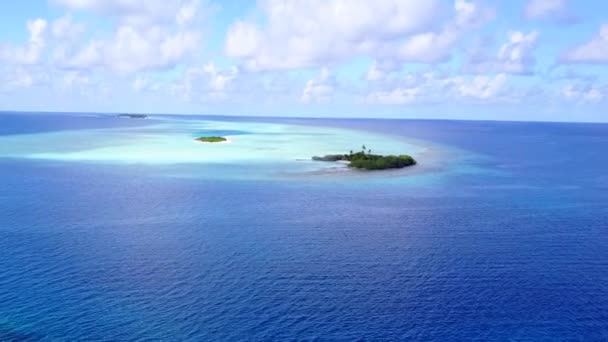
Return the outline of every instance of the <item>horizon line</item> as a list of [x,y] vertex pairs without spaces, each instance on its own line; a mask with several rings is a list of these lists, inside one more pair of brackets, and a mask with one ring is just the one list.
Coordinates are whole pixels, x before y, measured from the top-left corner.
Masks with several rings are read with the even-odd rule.
[[126,111],[106,112],[84,111],[43,111],[13,110],[0,110],[0,114],[12,113],[43,114],[85,114],[108,115],[131,114],[140,114],[150,116],[203,116],[235,118],[251,118],[270,119],[274,118],[287,119],[313,119],[352,120],[407,120],[430,121],[456,121],[479,122],[500,122],[523,123],[561,123],[584,124],[608,124],[608,121],[578,121],[556,120],[513,120],[497,118],[493,119],[478,119],[456,118],[434,117],[421,118],[413,117],[368,117],[360,116],[356,117],[342,116],[292,116],[270,115],[243,115],[221,114],[185,113],[163,113],[157,112],[153,113],[145,112],[130,112]]

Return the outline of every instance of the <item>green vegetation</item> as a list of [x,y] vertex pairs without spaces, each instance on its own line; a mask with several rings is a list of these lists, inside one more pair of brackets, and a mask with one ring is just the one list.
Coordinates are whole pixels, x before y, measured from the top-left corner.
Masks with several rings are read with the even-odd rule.
[[327,161],[331,162],[340,161],[347,161],[349,162],[348,166],[353,168],[369,170],[381,170],[398,168],[402,168],[416,164],[416,161],[410,155],[388,155],[384,156],[371,153],[371,149],[366,150],[365,145],[364,144],[362,151],[354,153],[351,150],[349,154],[328,155],[320,157],[316,156],[311,158],[316,161]]
[[402,168],[416,164],[416,162],[410,155],[398,155],[400,156],[390,155],[385,156],[370,154],[360,154],[358,153],[353,155],[353,157],[350,161],[349,167],[370,170],[380,170],[396,168]]
[[201,142],[214,143],[223,142],[227,141],[227,139],[223,137],[217,136],[210,136],[206,137],[201,137],[194,139]]
[[147,115],[143,114],[118,114],[118,117],[130,118],[134,119],[138,119],[147,118]]

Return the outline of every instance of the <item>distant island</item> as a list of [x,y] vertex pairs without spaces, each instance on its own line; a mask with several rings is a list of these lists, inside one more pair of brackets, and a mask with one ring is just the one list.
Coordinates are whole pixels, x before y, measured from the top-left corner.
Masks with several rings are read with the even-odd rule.
[[147,118],[148,116],[144,114],[128,114],[124,113],[126,114],[119,114],[116,116],[123,118],[140,119]]
[[362,151],[354,153],[351,150],[349,154],[342,154],[326,155],[321,157],[317,156],[313,156],[311,160],[328,162],[347,161],[349,167],[358,169],[373,170],[398,169],[414,165],[417,163],[415,159],[408,155],[382,155],[372,154],[371,150],[367,150],[364,144]]
[[228,139],[224,137],[216,136],[209,136],[205,137],[201,137],[194,139],[197,141],[202,142],[211,143],[228,142]]

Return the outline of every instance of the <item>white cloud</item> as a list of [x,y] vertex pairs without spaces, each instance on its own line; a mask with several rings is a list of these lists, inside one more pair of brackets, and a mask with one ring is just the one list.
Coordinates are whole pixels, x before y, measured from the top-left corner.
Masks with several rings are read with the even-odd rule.
[[471,81],[466,81],[460,78],[453,80],[455,86],[458,92],[461,96],[485,100],[496,97],[500,91],[504,88],[507,79],[505,74],[499,74],[493,77],[487,76],[475,76]]
[[155,92],[159,91],[163,89],[163,83],[157,81],[151,80],[147,74],[143,76],[139,75],[135,79],[132,84],[133,89],[137,92]]
[[123,23],[128,23],[131,25],[154,25],[177,22],[181,24],[185,24],[193,19],[199,7],[200,0],[148,0],[144,1],[140,0],[52,0],[50,1],[69,10],[74,11],[81,11],[92,12],[97,14],[113,16],[120,18]]
[[385,78],[387,74],[387,70],[383,69],[379,64],[378,61],[375,60],[371,65],[367,72],[366,71],[365,79],[368,81],[377,81],[381,80]]
[[79,88],[91,85],[91,80],[89,76],[77,71],[69,71],[65,73],[63,78],[63,82],[62,86],[66,89]]
[[530,19],[538,19],[552,17],[563,17],[566,12],[566,0],[529,0],[525,7],[524,12],[525,16]]
[[27,89],[38,86],[49,85],[52,79],[49,74],[49,72],[45,69],[35,65],[4,65],[0,70],[0,91],[12,91],[20,88],[23,89]]
[[28,20],[27,25],[28,31],[30,34],[29,43],[33,46],[40,47],[44,47],[44,38],[43,36],[47,28],[47,24],[46,20],[42,19],[36,19],[34,20]]
[[147,88],[149,84],[149,80],[146,78],[141,77],[137,77],[133,82],[133,86],[132,84],[134,90],[140,92],[146,89],[148,89]]
[[519,31],[510,31],[506,42],[502,44],[495,55],[489,56],[486,51],[488,43],[484,42],[480,45],[468,52],[468,59],[463,66],[464,72],[481,73],[498,73],[521,74],[533,74],[535,63],[534,52],[538,44],[539,32],[533,31],[526,33]]
[[[136,0],[52,0],[56,4],[73,11],[83,11],[116,18],[116,27],[110,36],[95,34],[88,42],[77,44],[72,39],[71,43],[63,43],[63,38],[54,51],[54,61],[59,67],[69,69],[89,70],[99,68],[125,73],[132,73],[141,71],[170,69],[181,63],[201,49],[201,34],[198,22],[206,12],[207,8],[203,12],[200,0],[179,0],[175,1],[155,0],[142,1]],[[65,17],[53,23],[53,35],[58,36],[75,36],[83,33],[82,25],[73,23],[70,17]]]
[[53,21],[50,26],[51,32],[53,38],[59,40],[74,40],[80,37],[84,33],[85,29],[84,24],[74,22],[74,21],[70,15],[66,15]]
[[365,75],[364,74],[364,79],[370,82],[387,82],[388,78],[398,72],[401,66],[400,63],[393,60],[388,59],[386,60],[374,60],[368,69]]
[[54,54],[55,58],[55,63],[62,68],[75,69],[91,69],[100,65],[102,60],[102,56],[103,42],[93,40],[84,47],[70,55],[68,53],[64,47],[57,49]]
[[[287,104],[292,105],[302,99],[302,81],[296,75],[280,72],[267,72],[263,73],[251,72],[237,66],[221,67],[212,62],[201,65],[193,66],[186,69],[167,85],[167,90],[169,94],[184,103],[203,105],[244,105],[246,110],[257,111],[261,108],[268,105]],[[164,92],[164,87],[160,89]]]
[[234,79],[239,75],[239,71],[237,67],[232,67],[225,71],[220,70],[212,63],[207,63],[203,68],[204,73],[208,76],[208,85],[210,90],[214,92],[224,92]]
[[0,46],[0,60],[10,63],[17,64],[35,64],[39,62],[46,45],[46,33],[48,25],[47,21],[39,18],[40,19],[28,20],[27,23],[27,29],[29,33],[29,38],[27,43],[22,46]]
[[[261,44],[262,35],[255,26],[243,21],[237,21],[228,29],[226,41],[226,47],[225,47],[227,55],[239,58],[252,59],[256,58],[257,51]],[[252,61],[249,63],[253,64],[256,62]]]
[[477,27],[493,17],[494,13],[488,9],[481,6],[473,2],[469,2],[462,0],[456,0],[454,4],[454,18],[445,24],[441,30],[434,32],[427,32],[415,35],[405,41],[399,48],[396,56],[392,56],[388,53],[388,57],[395,57],[402,61],[410,62],[435,63],[445,61],[449,58],[453,48],[460,40],[465,33],[472,29]]
[[85,45],[77,49],[72,47],[60,46],[55,52],[55,62],[62,68],[87,70],[95,68],[103,68],[124,73],[171,68],[185,61],[187,57],[199,50],[201,41],[200,32],[181,27],[177,28],[165,26],[143,26],[131,25],[127,23],[119,25],[109,39],[92,39]]
[[154,27],[147,30],[141,30],[131,26],[122,26],[118,28],[112,41],[103,43],[96,45],[101,50],[95,55],[101,57],[101,61],[93,59],[93,63],[105,65],[112,69],[122,72],[133,72],[143,70],[169,68],[178,64],[187,53],[194,50],[198,47],[198,35],[193,32],[183,32],[169,33],[160,28]]
[[316,103],[328,102],[332,97],[337,85],[335,78],[330,72],[327,68],[322,68],[318,76],[312,79],[308,80],[302,93],[301,97],[301,101],[305,103],[309,103],[318,102]]
[[215,100],[222,100],[227,99],[230,95],[234,95],[235,82],[241,75],[240,70],[234,66],[224,70],[219,69],[214,63],[208,63],[200,67],[190,67],[184,72],[181,78],[174,82],[171,88],[173,93],[177,96],[185,100],[202,100],[206,99]]
[[[398,59],[413,62],[432,63],[444,61],[449,58],[449,54],[458,37],[457,31],[447,29],[441,33],[429,32],[417,35],[407,40],[398,50]],[[386,56],[390,58],[391,56]]]
[[596,103],[606,99],[607,94],[606,90],[592,85],[580,85],[568,84],[562,88],[560,94],[566,99],[571,101],[587,103]]
[[[309,0],[260,0],[256,12],[231,24],[226,34],[224,49],[228,56],[236,59],[235,66],[199,62],[203,52],[203,18],[209,11],[207,0],[49,0],[66,13],[56,17],[29,20],[27,24],[28,36],[20,43],[0,44],[0,90],[51,91],[68,96],[86,93],[93,98],[112,91],[127,98],[137,92],[169,100],[173,96],[196,102],[221,101],[227,104],[265,104],[324,103],[345,97],[367,103],[388,105],[498,103],[525,101],[536,85],[536,102],[560,98],[571,102],[602,103],[608,98],[608,88],[594,83],[598,79],[559,79],[549,86],[532,77],[526,78],[525,85],[510,84],[510,74],[534,74],[539,35],[537,31],[513,30],[494,43],[496,31],[478,30],[493,17],[494,12],[474,0]],[[604,24],[596,35],[587,42],[564,52],[562,61],[572,63],[608,63],[608,24]],[[544,19],[567,14],[565,1],[528,1],[526,16],[531,19]],[[353,83],[337,78],[329,70],[348,71],[363,75]],[[453,73],[456,67],[453,63],[436,65],[450,60],[455,54],[465,62],[462,74]],[[479,52],[465,49],[479,36]],[[373,60],[366,71],[360,69],[360,61]],[[311,69],[320,72],[304,79]],[[428,66],[410,65],[406,63],[424,63]]]
[[142,2],[137,0],[51,0],[56,4],[66,7],[71,10],[85,10],[105,13],[128,12],[135,12],[139,6],[146,6],[146,3],[151,4],[153,8],[158,5],[158,1],[149,0],[151,1]]
[[[169,1],[129,1],[113,0],[103,1],[81,0],[53,0],[52,2],[68,9],[67,13],[56,18],[32,19],[27,21],[28,40],[20,44],[0,44],[0,91],[31,91],[35,87],[41,87],[53,94],[67,96],[85,95],[89,98],[101,98],[113,89],[129,87],[128,78],[112,72],[140,74],[137,72],[164,70],[182,64],[186,65],[200,49],[201,31],[200,20],[207,12],[201,8],[199,0]],[[91,14],[111,17],[94,19],[106,20],[115,27],[108,30],[85,26]],[[144,85],[143,78],[133,87],[142,90],[154,90],[167,86],[165,81],[153,83],[151,76]],[[81,16],[78,11],[92,12]]]
[[564,52],[561,59],[563,62],[576,63],[582,63],[599,64],[608,63],[608,24],[603,24],[600,28],[599,33],[588,42],[570,49]]
[[22,68],[19,68],[14,70],[5,76],[0,89],[4,91],[8,91],[13,90],[17,88],[28,88],[34,85],[35,81],[33,74],[27,71]]
[[394,89],[385,91],[375,91],[367,95],[366,102],[374,104],[386,104],[390,105],[407,104],[413,103],[417,100],[420,93],[420,88],[407,88],[399,87]]
[[498,54],[498,62],[502,71],[509,73],[520,74],[530,73],[535,63],[534,58],[532,54],[537,45],[538,37],[539,35],[537,31],[533,31],[527,34],[520,31],[509,32],[509,38],[508,42],[502,45]]
[[176,21],[180,26],[184,26],[192,22],[196,16],[200,9],[199,6],[199,1],[189,1],[181,5],[177,11],[176,17]]
[[86,65],[88,61],[90,61],[98,57],[92,55],[96,53],[92,47],[85,48],[77,53],[75,51],[80,43],[80,39],[85,32],[85,25],[74,21],[71,15],[65,15],[53,21],[50,26],[51,30],[51,35],[53,39],[52,43],[54,43],[53,51],[51,57],[51,62],[56,65],[65,63],[68,58],[68,55],[75,60],[74,65]]
[[439,7],[438,1],[398,0],[378,0],[374,1],[362,0],[313,0],[309,1],[287,0],[268,0],[260,3],[259,10],[264,14],[266,25],[260,26],[250,21],[239,21],[230,27],[227,34],[225,49],[228,56],[241,59],[247,68],[255,70],[287,69],[323,65],[362,54],[372,54],[379,48],[390,50],[388,44],[396,42],[405,37],[424,32],[434,24]]
[[399,84],[392,86],[383,86],[372,88],[365,97],[365,102],[375,104],[403,104],[449,102],[459,103],[468,102],[499,102],[510,101],[513,94],[508,94],[507,83],[508,79],[505,74],[489,75],[479,75],[474,77],[454,76],[439,76],[430,72],[419,75],[409,73]]

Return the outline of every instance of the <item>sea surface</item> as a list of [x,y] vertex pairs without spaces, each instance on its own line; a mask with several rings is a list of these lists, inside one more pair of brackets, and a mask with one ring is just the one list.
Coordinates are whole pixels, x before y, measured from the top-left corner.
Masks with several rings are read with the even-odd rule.
[[[0,341],[265,341],[270,340],[369,341],[490,341],[608,341],[608,125],[598,124],[415,120],[261,118],[163,115],[142,119],[124,119],[108,114],[15,113],[0,113]],[[310,161],[310,156],[359,150],[363,144],[377,153],[411,153],[420,163],[410,169],[382,172],[353,171],[339,164]],[[230,136],[230,144],[201,144],[192,139],[202,135]]]

